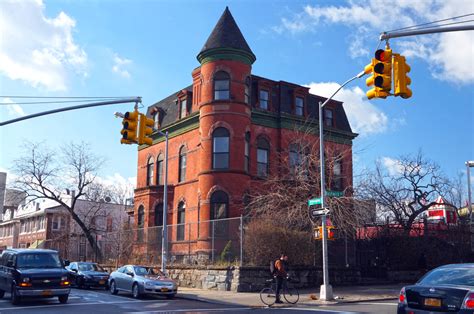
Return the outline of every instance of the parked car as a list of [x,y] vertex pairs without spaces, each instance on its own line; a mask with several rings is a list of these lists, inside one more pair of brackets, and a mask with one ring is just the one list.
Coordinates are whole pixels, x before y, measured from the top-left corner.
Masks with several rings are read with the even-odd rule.
[[439,267],[429,272],[425,275],[414,285],[403,287],[400,292],[398,307],[398,313],[403,314],[414,313],[418,314],[427,313],[474,313],[474,264],[452,264]]
[[108,285],[109,273],[96,263],[88,262],[73,262],[65,269],[68,269],[70,273],[71,278],[71,282],[79,288],[100,287],[104,287],[108,290]]
[[120,291],[131,292],[134,298],[139,298],[143,295],[148,294],[162,295],[171,299],[176,295],[178,288],[176,283],[161,272],[152,268],[134,265],[126,265],[111,273],[109,279],[109,286],[111,294],[116,294]]
[[60,259],[57,251],[40,249],[5,249],[0,256],[0,297],[4,296],[5,292],[11,292],[11,304],[19,304],[24,297],[58,297],[60,303],[67,303],[70,290],[70,284],[68,271],[63,266],[70,264],[66,261],[65,263]]

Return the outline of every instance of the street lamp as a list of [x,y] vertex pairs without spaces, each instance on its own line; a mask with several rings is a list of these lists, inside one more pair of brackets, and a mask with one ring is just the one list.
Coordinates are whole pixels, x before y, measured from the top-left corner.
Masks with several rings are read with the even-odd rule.
[[468,205],[469,218],[471,226],[474,224],[473,214],[472,209],[471,195],[470,174],[470,168],[473,167],[474,167],[474,161],[466,161],[467,174],[468,192]]
[[167,192],[168,186],[168,141],[169,135],[168,130],[164,133],[158,130],[155,130],[161,135],[165,136],[165,168],[163,200],[163,216],[162,239],[162,251],[161,266],[161,270],[164,274],[166,271],[167,247],[168,245],[167,234],[168,236],[167,227],[167,205],[168,207],[167,201],[168,197]]
[[[325,167],[323,131],[323,107],[334,97],[337,92],[350,82],[365,75],[365,71],[359,72],[359,74],[343,83],[330,97],[326,99],[324,103],[319,102],[319,128],[320,150],[320,171],[321,179],[320,177],[321,185],[321,206],[324,210],[325,206],[325,198],[326,194],[325,179]],[[332,300],[333,298],[332,286],[329,284],[328,263],[327,240],[328,237],[326,227],[326,213],[322,217],[322,240],[323,274],[323,283],[320,288],[320,300]]]

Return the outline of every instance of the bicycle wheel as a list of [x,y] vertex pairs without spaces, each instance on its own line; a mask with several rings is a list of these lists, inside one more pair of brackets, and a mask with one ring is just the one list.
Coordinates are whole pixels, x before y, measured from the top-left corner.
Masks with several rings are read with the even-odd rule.
[[295,288],[287,288],[283,289],[283,294],[284,298],[287,302],[291,304],[295,304],[298,302],[299,298],[299,293],[297,289]]
[[267,288],[269,287],[262,289],[260,293],[260,298],[263,303],[268,306],[270,306],[274,304],[276,300],[276,298],[275,291],[271,288]]

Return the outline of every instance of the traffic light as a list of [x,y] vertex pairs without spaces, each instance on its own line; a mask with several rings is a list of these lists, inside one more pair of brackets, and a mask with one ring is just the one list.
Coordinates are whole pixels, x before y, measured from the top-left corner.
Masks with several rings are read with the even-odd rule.
[[[326,226],[327,234],[327,239],[329,240],[333,240],[339,237],[336,235],[338,234],[337,229],[333,226]],[[319,227],[314,228],[314,239],[317,240],[321,240],[323,236],[323,229],[320,225]]]
[[398,54],[393,54],[393,65],[394,87],[394,96],[400,96],[406,99],[412,97],[412,91],[407,87],[411,83],[411,79],[407,75],[411,68],[406,62],[405,57]]
[[138,144],[141,145],[145,144],[148,145],[152,145],[153,141],[151,137],[150,136],[153,132],[154,119],[147,118],[145,114],[140,114],[140,118],[138,140]]
[[121,131],[122,136],[121,143],[122,144],[129,144],[136,143],[137,141],[138,114],[139,116],[139,114],[137,110],[136,110],[132,112],[126,112],[124,115],[123,122],[122,120],[123,127]]
[[328,240],[333,240],[337,238],[337,230],[336,228],[332,226],[328,226],[327,228],[328,236]]
[[367,65],[364,69],[364,74],[373,74],[366,81],[366,85],[370,87],[373,86],[373,88],[366,93],[368,99],[377,98],[385,98],[390,95],[392,75],[392,50],[388,47],[384,50],[380,49],[375,52],[375,58],[372,59],[371,63]]
[[314,228],[314,239],[317,240],[321,240],[323,235],[322,234],[322,229],[323,231],[322,227],[318,227]]

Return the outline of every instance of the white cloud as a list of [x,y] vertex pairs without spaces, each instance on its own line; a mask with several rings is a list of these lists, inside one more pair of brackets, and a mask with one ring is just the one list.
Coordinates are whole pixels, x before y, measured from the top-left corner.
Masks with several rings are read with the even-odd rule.
[[402,173],[403,173],[403,167],[400,162],[399,160],[390,158],[391,157],[382,157],[381,160],[382,163],[388,171],[390,175],[398,175]]
[[115,54],[114,59],[114,64],[112,68],[112,70],[115,74],[116,73],[125,78],[130,78],[130,73],[125,68],[132,63],[132,60],[124,58],[119,57],[117,54]]
[[[387,128],[388,120],[387,116],[379,109],[370,103],[367,99],[364,91],[358,87],[353,87],[355,88],[347,89],[343,88],[337,95],[336,99],[344,103],[344,107],[353,131],[362,135],[384,132]],[[338,83],[330,82],[325,83],[311,83],[307,85],[310,88],[310,92],[317,95],[328,97],[341,86]]]
[[6,104],[8,105],[3,105],[3,107],[6,107],[7,111],[10,116],[17,117],[25,116],[26,115],[22,107],[9,98],[3,98],[2,103],[2,104]]
[[96,182],[115,189],[116,190],[122,192],[124,196],[128,198],[133,197],[134,193],[134,189],[136,185],[136,177],[125,178],[118,173],[114,173],[113,175],[109,175],[105,177],[97,177]]
[[[366,47],[372,47],[375,40],[374,34],[400,28],[463,15],[474,12],[471,0],[426,0],[420,1],[404,0],[392,1],[388,3],[384,0],[371,0],[363,2],[349,1],[346,5],[336,6],[332,5],[324,6],[306,6],[303,11],[295,14],[291,17],[282,17],[281,24],[271,29],[282,35],[286,31],[293,33],[312,31],[323,25],[332,24],[343,24],[351,28],[350,42],[348,54],[353,58],[366,57],[371,53]],[[474,32],[470,31],[456,32],[400,38],[392,42],[392,48],[402,48],[400,52],[410,58],[420,58],[428,63],[433,75],[436,79],[459,83],[470,84],[474,82],[474,63],[473,59],[474,43]],[[447,21],[443,23],[470,19],[470,16],[465,18]]]
[[73,73],[86,76],[87,55],[84,50],[74,42],[73,34],[76,24],[75,20],[62,11],[56,17],[51,18],[44,15],[45,8],[41,0],[9,1],[0,1],[0,33],[2,37],[0,41],[0,73],[13,80],[22,80],[36,88],[43,88],[53,91],[62,91],[67,89],[69,76]]

